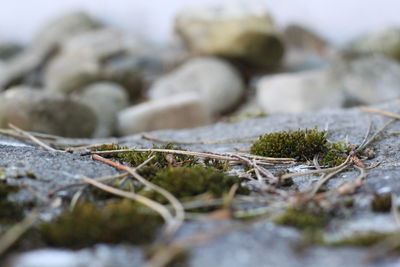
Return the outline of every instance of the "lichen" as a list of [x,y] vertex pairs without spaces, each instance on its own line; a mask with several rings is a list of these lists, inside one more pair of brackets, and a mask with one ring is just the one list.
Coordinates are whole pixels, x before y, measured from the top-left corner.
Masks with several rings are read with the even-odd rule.
[[383,194],[381,195],[375,195],[371,202],[371,207],[372,211],[377,212],[388,212],[391,210],[392,204],[392,199],[391,194]]
[[141,207],[130,201],[124,200],[122,201],[111,201],[100,207],[87,202],[78,204],[72,211],[67,210],[58,217],[52,221],[39,225],[38,230],[43,241],[50,246],[77,249],[92,246],[98,243],[122,243],[145,244],[150,242],[155,238],[158,228],[162,225],[162,221],[158,215],[151,211]]
[[297,158],[300,160],[311,160],[316,154],[324,152],[327,141],[325,136],[326,132],[324,131],[319,132],[317,128],[309,130],[284,131],[266,134],[261,136],[258,141],[254,142],[250,149],[251,153],[256,155],[274,157],[284,157]]
[[[167,190],[179,199],[183,200],[192,198],[194,196],[207,193],[212,195],[214,197],[221,197],[225,192],[226,194],[234,184],[240,184],[240,180],[238,177],[230,176],[210,167],[194,166],[192,167],[169,167],[160,171],[155,175],[148,178],[149,181]],[[143,194],[156,200],[162,202],[166,201],[162,196],[152,191],[143,190]],[[240,185],[237,191],[238,194],[248,194],[250,190]]]

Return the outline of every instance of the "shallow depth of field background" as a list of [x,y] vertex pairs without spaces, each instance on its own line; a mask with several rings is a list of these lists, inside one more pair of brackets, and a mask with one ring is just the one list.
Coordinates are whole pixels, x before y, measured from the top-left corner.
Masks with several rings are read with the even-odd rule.
[[[13,40],[24,43],[29,42],[38,29],[51,18],[70,10],[80,9],[85,10],[109,24],[129,33],[144,35],[152,40],[163,42],[167,41],[171,36],[171,30],[174,14],[183,7],[209,3],[216,3],[231,2],[236,0],[173,0],[169,1],[163,0],[151,0],[147,1],[129,0],[18,0],[10,1],[2,0],[0,11],[0,39]],[[330,41],[336,44],[341,44],[361,34],[372,31],[391,24],[400,24],[400,1],[394,0],[289,0],[245,0],[250,4],[259,4],[267,6],[278,25],[284,25],[289,22],[297,22],[309,27],[317,32]]]

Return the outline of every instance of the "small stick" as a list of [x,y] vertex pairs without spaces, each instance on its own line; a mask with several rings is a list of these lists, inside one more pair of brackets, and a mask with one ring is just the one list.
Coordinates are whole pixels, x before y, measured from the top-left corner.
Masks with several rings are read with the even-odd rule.
[[18,133],[25,136],[35,143],[39,145],[41,147],[45,149],[51,151],[55,151],[62,152],[64,151],[57,150],[53,148],[41,141],[37,138],[35,137],[31,134],[17,127],[10,123],[9,126],[11,128],[17,132]]
[[391,124],[395,121],[395,119],[391,119],[381,127],[378,131],[374,133],[370,139],[356,149],[355,152],[359,152],[361,151],[370,144],[374,141],[375,137],[376,137],[380,134]]
[[104,184],[97,181],[93,179],[83,176],[81,176],[81,179],[87,183],[92,185],[102,190],[118,196],[134,200],[154,210],[160,214],[164,219],[167,223],[171,223],[173,221],[173,217],[167,208],[157,202],[154,201],[141,195],[131,192],[124,191]]
[[97,155],[93,155],[92,158],[95,160],[97,160],[121,170],[126,171],[133,176],[133,177],[146,186],[164,196],[171,204],[174,208],[176,213],[175,216],[176,222],[171,226],[170,224],[169,232],[174,233],[180,226],[184,220],[184,209],[181,203],[169,192],[163,188],[156,185],[148,181],[141,176],[137,173],[136,169],[125,166],[102,157]]
[[371,107],[366,106],[362,106],[358,108],[366,112],[379,114],[382,115],[396,119],[400,119],[400,114],[398,114],[386,111]]
[[348,167],[349,166],[345,165],[340,168],[335,170],[330,173],[325,173],[322,177],[315,185],[312,191],[310,192],[309,197],[311,198],[315,196],[315,195],[319,190],[322,186],[323,185],[330,179],[334,176],[342,171]]
[[16,224],[3,235],[1,236],[0,241],[0,255],[1,255],[5,252],[34,224],[39,217],[39,213],[37,210],[33,210],[20,222]]
[[256,136],[252,137],[248,137],[237,139],[228,139],[222,140],[208,141],[190,142],[176,141],[166,140],[151,136],[147,135],[142,135],[142,138],[146,140],[158,142],[163,143],[177,144],[188,145],[204,145],[215,144],[234,143],[242,143],[240,142],[246,143],[254,141],[257,137]]

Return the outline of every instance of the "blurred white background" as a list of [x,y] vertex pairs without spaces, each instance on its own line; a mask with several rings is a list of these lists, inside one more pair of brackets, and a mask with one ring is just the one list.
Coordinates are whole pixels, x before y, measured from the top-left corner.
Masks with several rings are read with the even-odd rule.
[[[144,35],[155,41],[164,42],[170,38],[174,14],[182,8],[187,6],[200,5],[204,3],[220,3],[233,0],[194,0],[190,1],[184,0],[150,0],[146,1],[132,0],[16,0],[10,1],[2,0],[0,11],[0,39],[13,40],[26,43],[30,41],[39,27],[53,17],[70,10],[79,9],[85,10],[108,23],[121,29],[126,32]],[[400,1],[396,0],[270,0],[246,0],[250,3],[263,4],[271,10],[277,24],[282,26],[290,22],[298,22],[310,27],[335,44],[341,44],[363,33],[391,24],[400,24]]]

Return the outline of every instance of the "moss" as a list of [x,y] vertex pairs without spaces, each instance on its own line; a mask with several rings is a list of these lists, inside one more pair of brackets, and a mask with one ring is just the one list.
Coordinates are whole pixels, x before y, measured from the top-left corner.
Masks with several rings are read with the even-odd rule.
[[[132,164],[133,166],[137,166],[146,161],[149,157],[154,156],[153,160],[147,164],[147,166],[160,168],[164,168],[168,166],[192,166],[198,164],[198,161],[195,157],[186,155],[171,154],[155,152],[127,152],[125,153],[121,153],[108,155],[108,157],[115,158],[124,162]],[[116,145],[104,145],[96,149],[96,151],[112,150],[125,149],[130,149],[127,147],[123,147]],[[181,148],[170,144],[165,144],[167,145],[159,146],[153,145],[152,149],[161,149],[180,150],[185,151]]]
[[[225,192],[226,194],[234,184],[240,183],[240,179],[238,177],[230,176],[220,172],[213,168],[198,166],[191,167],[170,167],[162,170],[148,180],[172,193],[176,197],[180,199],[188,199],[200,194],[208,193],[215,197],[221,197]],[[152,191],[143,191],[142,194],[161,202],[165,202],[165,198]],[[237,193],[240,194],[248,194],[249,190],[245,187],[239,186]]]
[[286,157],[297,158],[304,161],[305,160],[312,159],[316,154],[324,152],[327,141],[325,135],[326,131],[319,131],[315,128],[311,130],[284,131],[261,135],[258,141],[254,142],[250,150],[251,153],[262,156],[279,157]]
[[9,200],[9,196],[19,190],[19,188],[18,187],[9,185],[4,182],[0,182],[0,223],[4,224],[8,224],[15,223],[19,221],[23,218],[23,207],[17,204],[10,201]]
[[325,144],[325,148],[320,160],[319,161],[320,165],[322,165],[328,167],[332,167],[337,166],[341,164],[346,160],[347,156],[350,151],[350,147],[348,145],[341,142],[338,142],[334,143],[329,143]]
[[371,202],[371,209],[375,212],[388,212],[391,210],[392,204],[392,199],[391,194],[384,194],[380,195],[375,195]]
[[102,207],[96,206],[90,203],[79,203],[72,212],[68,210],[52,221],[38,226],[38,230],[43,240],[47,245],[66,248],[77,249],[94,245],[98,243],[124,243],[144,244],[152,241],[155,237],[158,229],[162,224],[160,217],[154,213],[137,205],[132,202],[124,200],[125,201],[109,202]]
[[229,171],[232,168],[228,161],[224,160],[220,160],[208,158],[204,160],[204,162],[205,166],[214,168],[223,172]]
[[[395,235],[399,236],[399,233],[384,233],[374,232],[370,232],[368,233],[362,234],[358,234],[335,241],[331,242],[326,242],[326,245],[335,246],[356,246],[367,247],[372,246],[386,239]],[[400,252],[400,247],[395,248]]]
[[314,231],[323,228],[327,224],[329,217],[327,214],[311,213],[313,212],[298,210],[300,209],[290,208],[280,215],[273,220],[277,224],[294,227],[300,230],[305,230],[309,231],[310,230]]

